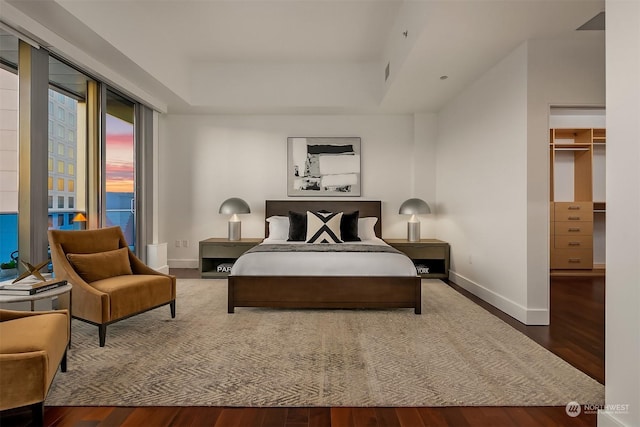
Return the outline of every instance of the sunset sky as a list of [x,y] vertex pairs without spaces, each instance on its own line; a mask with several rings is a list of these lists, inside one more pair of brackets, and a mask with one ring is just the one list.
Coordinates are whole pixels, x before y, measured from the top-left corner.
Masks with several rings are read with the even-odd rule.
[[106,127],[107,131],[106,138],[107,142],[106,151],[106,192],[134,192],[134,144],[133,125],[110,115],[106,115]]

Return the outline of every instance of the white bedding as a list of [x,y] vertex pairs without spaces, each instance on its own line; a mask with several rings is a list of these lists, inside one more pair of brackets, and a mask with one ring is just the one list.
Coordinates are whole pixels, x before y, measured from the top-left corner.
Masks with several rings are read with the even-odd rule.
[[[243,254],[234,264],[229,275],[236,276],[387,276],[402,276],[415,277],[417,273],[413,263],[406,255],[393,253],[369,252],[257,252]],[[286,244],[297,245],[305,242],[291,242],[267,238],[260,244]],[[377,238],[358,242],[348,242],[354,244],[387,245],[383,240]]]

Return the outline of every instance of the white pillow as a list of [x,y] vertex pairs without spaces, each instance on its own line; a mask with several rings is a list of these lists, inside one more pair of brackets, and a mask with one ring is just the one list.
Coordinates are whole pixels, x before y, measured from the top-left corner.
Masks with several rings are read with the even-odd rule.
[[269,224],[269,239],[280,240],[287,240],[289,232],[289,220],[288,216],[272,216],[266,219]]
[[374,227],[378,220],[378,218],[374,217],[366,217],[358,219],[358,237],[362,240],[375,240],[377,237],[375,233]]

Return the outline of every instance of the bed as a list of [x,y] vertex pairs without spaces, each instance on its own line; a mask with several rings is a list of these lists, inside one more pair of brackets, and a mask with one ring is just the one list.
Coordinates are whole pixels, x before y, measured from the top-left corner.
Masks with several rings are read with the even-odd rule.
[[[311,308],[335,309],[340,308],[413,308],[416,315],[421,313],[421,282],[410,259],[404,255],[399,253],[396,258],[401,267],[398,273],[387,273],[383,270],[371,271],[340,269],[329,274],[325,271],[308,271],[303,268],[291,271],[273,259],[265,264],[274,264],[275,270],[265,270],[251,271],[246,265],[261,265],[256,260],[257,252],[249,251],[239,258],[234,265],[228,278],[228,312],[233,313],[236,307]],[[295,212],[317,211],[353,213],[358,210],[360,219],[367,218],[378,218],[370,233],[376,234],[362,243],[372,243],[387,246],[381,239],[381,201],[350,201],[267,200],[265,207],[266,218],[279,217],[288,217],[290,211]],[[273,236],[269,235],[269,222],[265,222],[266,239],[262,244],[273,243]],[[323,244],[314,246],[341,246]],[[321,256],[337,256],[322,253]],[[369,256],[360,254],[354,256],[363,257]],[[382,256],[377,252],[371,256]]]

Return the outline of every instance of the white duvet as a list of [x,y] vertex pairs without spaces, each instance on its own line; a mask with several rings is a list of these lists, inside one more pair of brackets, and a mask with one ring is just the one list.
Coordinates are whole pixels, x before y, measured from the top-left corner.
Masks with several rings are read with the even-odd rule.
[[[257,252],[243,254],[234,264],[230,272],[232,276],[376,276],[417,276],[416,269],[412,261],[404,254],[376,252]],[[300,244],[304,242],[291,242],[267,238],[260,244],[289,244],[294,245]],[[348,242],[352,244],[387,245],[382,239],[377,239],[358,242]]]

